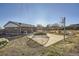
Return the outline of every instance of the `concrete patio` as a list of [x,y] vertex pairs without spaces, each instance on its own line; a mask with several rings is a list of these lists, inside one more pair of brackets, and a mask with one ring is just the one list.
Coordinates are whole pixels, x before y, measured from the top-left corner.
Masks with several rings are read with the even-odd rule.
[[[45,47],[47,47],[60,41],[63,40],[63,35],[58,35],[47,33],[47,35],[49,38],[50,39],[46,41],[45,40],[46,39],[44,39],[39,40],[41,39],[37,40],[39,39],[34,40],[36,39],[31,39],[42,45]],[[32,38],[33,35],[29,35],[31,36],[27,36],[30,38]],[[44,43],[46,42],[46,45],[45,43],[44,45],[42,41],[45,41]]]

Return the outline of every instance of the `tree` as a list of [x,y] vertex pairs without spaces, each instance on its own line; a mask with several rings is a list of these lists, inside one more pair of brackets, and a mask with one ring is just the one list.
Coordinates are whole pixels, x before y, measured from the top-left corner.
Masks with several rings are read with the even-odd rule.
[[0,26],[0,31],[2,29]]
[[60,27],[58,23],[54,23],[52,26],[52,28],[56,29],[56,30],[60,29]]

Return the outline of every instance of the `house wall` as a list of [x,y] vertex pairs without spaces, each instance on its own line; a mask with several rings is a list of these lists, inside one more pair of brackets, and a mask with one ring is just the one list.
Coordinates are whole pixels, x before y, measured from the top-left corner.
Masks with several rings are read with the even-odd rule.
[[5,33],[7,35],[16,35],[25,34],[32,33],[34,30],[34,28],[30,27],[9,27],[5,28],[4,34]]

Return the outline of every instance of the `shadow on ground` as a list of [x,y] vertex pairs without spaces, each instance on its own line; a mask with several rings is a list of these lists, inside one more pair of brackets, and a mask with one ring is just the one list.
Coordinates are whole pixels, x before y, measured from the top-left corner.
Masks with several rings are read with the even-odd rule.
[[32,48],[44,48],[44,46],[31,39],[30,39],[27,41],[27,45]]

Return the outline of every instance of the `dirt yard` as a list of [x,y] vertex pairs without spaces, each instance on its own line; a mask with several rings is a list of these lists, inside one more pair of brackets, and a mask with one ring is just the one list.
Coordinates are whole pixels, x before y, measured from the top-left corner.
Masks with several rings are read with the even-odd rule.
[[50,33],[46,34],[50,37],[48,43],[45,45],[41,45],[39,44],[35,41],[31,39],[28,39],[27,36],[21,36],[12,38],[8,38],[12,40],[4,47],[0,49],[0,55],[7,56],[65,56],[63,55],[67,56],[71,56],[71,55],[75,56],[79,55],[79,34],[78,34],[75,36],[69,37],[71,38],[66,38],[66,41],[63,41],[63,36],[62,35],[48,34]]

